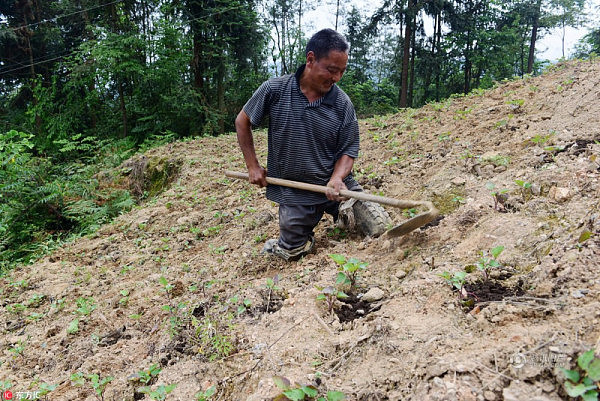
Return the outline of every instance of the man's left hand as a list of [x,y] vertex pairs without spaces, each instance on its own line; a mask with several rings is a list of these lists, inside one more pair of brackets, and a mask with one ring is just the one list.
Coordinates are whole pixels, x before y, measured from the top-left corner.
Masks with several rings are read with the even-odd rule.
[[326,197],[330,200],[340,202],[346,200],[347,198],[340,196],[340,190],[348,190],[342,179],[332,177],[330,181],[329,181],[327,185],[328,189],[326,193]]

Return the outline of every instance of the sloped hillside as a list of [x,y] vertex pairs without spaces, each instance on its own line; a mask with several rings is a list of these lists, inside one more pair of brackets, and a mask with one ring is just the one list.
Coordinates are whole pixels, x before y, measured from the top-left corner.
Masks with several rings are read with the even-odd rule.
[[[574,368],[576,356],[594,347],[600,351],[600,62],[571,62],[555,66],[542,76],[504,83],[495,89],[361,122],[361,154],[354,172],[367,191],[399,199],[430,200],[442,211],[440,219],[401,238],[363,238],[337,229],[329,216],[317,227],[315,251],[298,262],[285,263],[259,254],[265,240],[277,235],[277,206],[264,199],[264,190],[224,177],[224,170],[245,170],[234,135],[175,143],[148,152],[145,157],[182,163],[169,189],[91,235],[57,251],[37,263],[12,272],[1,280],[0,384],[14,393],[31,391],[54,400],[203,400],[268,400],[283,393],[276,383],[289,378],[291,390],[306,384],[323,396],[329,391],[343,392],[348,400],[567,400],[561,367]],[[337,254],[357,265],[364,263],[354,286],[336,285],[339,266],[330,255]],[[357,304],[331,299],[328,287],[343,290],[362,302]],[[255,139],[261,158],[266,157],[266,133],[258,132]],[[397,224],[416,211],[388,210]]]

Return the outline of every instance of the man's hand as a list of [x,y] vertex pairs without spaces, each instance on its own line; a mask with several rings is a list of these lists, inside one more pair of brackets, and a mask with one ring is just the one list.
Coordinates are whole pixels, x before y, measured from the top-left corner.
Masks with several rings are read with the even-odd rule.
[[327,185],[328,189],[326,193],[326,197],[330,200],[340,202],[347,199],[347,198],[340,196],[340,190],[347,190],[346,186],[341,178],[333,177],[330,180]]
[[340,202],[348,199],[339,195],[340,190],[347,190],[347,188],[343,181],[343,180],[351,171],[354,163],[354,159],[347,155],[343,155],[340,159],[337,160],[334,166],[334,170],[329,182],[328,181],[327,187],[331,189],[327,191],[326,196],[329,200]]
[[261,165],[258,166],[248,170],[249,176],[249,182],[253,184],[257,185],[262,188],[263,187],[267,186],[266,178],[267,174],[267,170],[262,167]]

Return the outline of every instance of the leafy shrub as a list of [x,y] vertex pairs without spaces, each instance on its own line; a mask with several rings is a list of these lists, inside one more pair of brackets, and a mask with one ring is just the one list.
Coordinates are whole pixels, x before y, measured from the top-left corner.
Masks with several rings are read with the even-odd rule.
[[[92,157],[86,152],[86,159],[57,163],[56,158],[38,155],[39,151],[35,146],[33,135],[13,130],[0,134],[0,271],[18,263],[29,263],[69,237],[93,232],[100,226],[134,205],[134,201],[129,192],[110,176],[101,188],[97,175],[100,170],[117,165],[129,155],[131,143],[124,142],[119,145],[94,144],[99,156]],[[61,142],[62,149],[67,152],[88,151],[93,144],[74,138],[77,143]]]

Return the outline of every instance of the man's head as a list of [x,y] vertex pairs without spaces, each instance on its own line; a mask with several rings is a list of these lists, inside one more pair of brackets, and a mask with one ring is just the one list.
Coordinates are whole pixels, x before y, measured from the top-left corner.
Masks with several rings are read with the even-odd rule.
[[323,29],[313,35],[307,44],[305,53],[308,58],[309,52],[313,52],[317,60],[327,56],[330,50],[341,52],[348,53],[349,45],[344,36],[332,29]]
[[312,36],[307,45],[306,50],[306,65],[305,76],[307,79],[306,83],[310,85],[314,90],[323,95],[329,91],[334,84],[340,80],[346,69],[349,46],[345,38],[337,32],[331,29],[323,29]]

